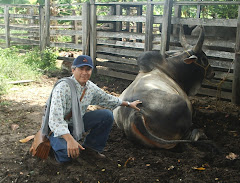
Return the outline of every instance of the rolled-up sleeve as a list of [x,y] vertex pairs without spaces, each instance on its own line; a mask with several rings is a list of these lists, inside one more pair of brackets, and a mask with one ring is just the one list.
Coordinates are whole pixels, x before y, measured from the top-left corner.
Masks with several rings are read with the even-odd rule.
[[66,82],[63,81],[57,85],[54,89],[52,93],[51,105],[50,109],[49,120],[49,127],[52,132],[53,132],[55,137],[57,137],[65,134],[69,134],[70,132],[68,128],[68,124],[67,121],[64,120],[64,116],[69,112],[71,107],[71,103],[69,102],[71,98],[71,93],[70,88]]

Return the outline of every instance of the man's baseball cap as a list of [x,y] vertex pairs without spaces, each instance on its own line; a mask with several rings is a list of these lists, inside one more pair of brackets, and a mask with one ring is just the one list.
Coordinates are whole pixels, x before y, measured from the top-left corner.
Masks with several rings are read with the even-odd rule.
[[91,57],[86,55],[81,55],[76,58],[74,60],[72,65],[77,67],[81,67],[86,65],[91,67],[92,69],[93,67],[93,63]]

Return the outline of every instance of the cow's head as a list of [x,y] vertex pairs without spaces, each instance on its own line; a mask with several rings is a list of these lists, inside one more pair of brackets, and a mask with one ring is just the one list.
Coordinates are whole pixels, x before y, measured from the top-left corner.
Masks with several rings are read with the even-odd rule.
[[203,79],[211,79],[214,77],[214,73],[212,68],[209,63],[206,55],[202,49],[203,44],[204,40],[204,30],[202,26],[201,32],[197,41],[196,45],[192,46],[187,43],[185,36],[183,33],[183,29],[181,25],[180,28],[180,32],[179,36],[180,42],[184,49],[184,51],[178,55],[167,58],[166,58],[168,62],[175,66],[170,70],[174,70],[173,76],[174,74],[174,78],[184,90],[188,95],[195,95],[201,86]]
[[196,45],[192,47],[187,42],[184,34],[183,33],[183,28],[184,27],[180,26],[180,40],[181,44],[186,51],[187,53],[190,48],[190,51],[192,54],[189,53],[189,57],[185,58],[184,61],[187,64],[194,64],[202,69],[201,70],[201,71],[205,79],[211,79],[214,77],[214,73],[213,70],[210,65],[208,59],[206,55],[203,51],[202,48],[204,40],[205,34],[204,27],[200,26],[201,27],[201,31]]

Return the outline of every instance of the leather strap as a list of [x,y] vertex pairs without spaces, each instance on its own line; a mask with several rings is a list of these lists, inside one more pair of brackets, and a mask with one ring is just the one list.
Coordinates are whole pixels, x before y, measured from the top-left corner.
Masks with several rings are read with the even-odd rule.
[[[70,119],[72,116],[72,110],[63,118],[66,120],[70,120]],[[86,90],[86,88],[84,88],[83,92],[80,98],[80,102],[81,102],[85,94]]]

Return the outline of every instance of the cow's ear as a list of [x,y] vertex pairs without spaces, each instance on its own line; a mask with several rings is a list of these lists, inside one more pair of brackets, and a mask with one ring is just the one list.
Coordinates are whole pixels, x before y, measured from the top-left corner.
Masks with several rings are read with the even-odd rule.
[[184,61],[186,64],[190,64],[196,61],[197,59],[198,58],[194,55],[193,55],[188,58],[184,59]]

